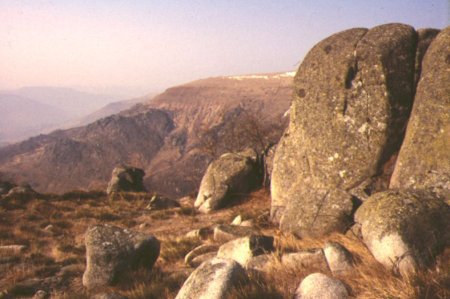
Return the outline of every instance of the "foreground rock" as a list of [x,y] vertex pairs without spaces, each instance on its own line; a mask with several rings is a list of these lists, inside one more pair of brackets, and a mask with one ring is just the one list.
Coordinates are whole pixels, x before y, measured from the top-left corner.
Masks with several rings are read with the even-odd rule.
[[399,147],[413,101],[415,61],[416,33],[412,27],[400,24],[387,24],[369,29],[352,29],[338,33],[318,43],[308,54],[300,66],[294,81],[295,94],[291,109],[290,125],[277,146],[273,167],[271,187],[272,200],[271,215],[274,222],[279,222],[283,231],[291,232],[299,236],[321,236],[335,231],[344,232],[351,221],[354,197],[360,198],[378,188],[387,186],[387,180],[378,187],[375,179],[381,172],[383,165]]
[[406,136],[400,151],[393,175],[391,179],[391,188],[401,188],[428,189],[438,194],[444,198],[450,199],[450,73],[449,69],[450,59],[449,47],[450,43],[450,26],[439,33],[429,47],[422,64],[422,71],[415,98],[414,106],[408,126]]
[[261,235],[252,235],[252,236],[241,238],[227,242],[220,247],[217,253],[217,257],[221,258],[232,259],[236,261],[245,268],[247,264],[253,257],[260,255],[270,252],[274,250],[273,242],[275,238]]
[[256,233],[255,229],[246,226],[226,225],[217,225],[214,229],[214,233],[213,237],[216,242],[228,242],[228,241],[242,237],[249,236],[255,233]]
[[321,273],[314,273],[306,277],[301,283],[295,293],[294,299],[344,299],[348,298],[348,292],[345,287],[343,283],[337,279],[331,278]]
[[143,177],[145,176],[145,172],[141,169],[133,167],[125,166],[118,166],[120,167],[115,167],[112,173],[112,177],[108,185],[107,190],[108,195],[119,192],[146,192],[145,188],[143,184]]
[[377,260],[390,269],[397,270],[403,275],[408,275],[414,272],[421,266],[427,266],[441,250],[450,244],[450,206],[430,193],[415,191],[408,191],[391,190],[375,194],[365,201],[357,211],[355,217],[355,221],[361,224],[362,234],[364,242]]
[[83,285],[90,289],[96,287],[111,285],[127,270],[134,269],[138,267],[151,268],[155,262],[159,255],[160,247],[160,243],[155,237],[138,233],[131,232],[125,229],[108,225],[98,225],[89,227],[85,235],[86,255],[87,263],[83,278]]
[[193,264],[193,260],[202,255],[209,253],[214,253],[215,256],[218,250],[219,249],[217,245],[202,244],[192,250],[186,255],[184,260],[187,265],[194,267],[198,266],[198,265],[195,261]]
[[180,207],[180,204],[175,200],[165,197],[157,195],[153,195],[149,203],[146,207],[147,210],[159,210]]
[[196,200],[194,206],[204,213],[207,213],[225,206],[238,197],[254,188],[261,181],[258,165],[258,157],[254,150],[249,149],[238,153],[229,153],[222,155],[219,159],[212,162],[209,166],[201,182],[199,192]]
[[353,260],[352,255],[345,247],[340,244],[336,242],[330,242],[325,245],[323,250],[328,266],[333,274],[340,274],[348,272],[353,268]]
[[234,260],[217,258],[205,262],[196,269],[188,278],[183,285],[176,297],[176,299],[224,299],[229,293],[243,282],[246,276],[244,269]]
[[329,270],[325,257],[324,253],[322,249],[312,249],[296,252],[283,254],[281,258],[281,263],[285,268],[289,268],[293,270],[298,270],[303,271],[307,270],[311,272],[319,271],[324,272]]

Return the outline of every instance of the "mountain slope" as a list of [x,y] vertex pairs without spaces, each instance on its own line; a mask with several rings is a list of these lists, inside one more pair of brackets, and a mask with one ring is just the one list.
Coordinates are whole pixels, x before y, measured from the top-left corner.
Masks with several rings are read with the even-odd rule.
[[[277,141],[285,126],[286,120],[283,115],[290,105],[291,97],[292,75],[273,74],[259,77],[223,77],[206,79],[171,88],[146,103],[137,105],[125,112],[99,120],[87,126],[36,137],[23,142],[0,149],[0,172],[18,181],[26,181],[39,191],[56,192],[63,192],[75,189],[105,188],[113,167],[121,163],[129,164],[142,168],[146,171],[145,183],[149,190],[166,194],[173,197],[189,193],[195,190],[209,162],[216,156],[230,150],[237,150],[246,146],[252,146],[259,149],[266,144]],[[254,138],[253,133],[255,128],[248,125],[253,123],[257,124],[257,131],[264,133],[264,138]]]
[[0,94],[0,142],[12,142],[35,135],[49,127],[67,120],[70,116],[65,112],[52,106],[38,102],[28,98],[11,94]]

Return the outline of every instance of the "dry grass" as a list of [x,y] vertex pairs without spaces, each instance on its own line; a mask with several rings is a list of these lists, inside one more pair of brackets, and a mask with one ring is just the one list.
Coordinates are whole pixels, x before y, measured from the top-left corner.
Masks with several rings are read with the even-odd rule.
[[[0,261],[5,258],[10,260],[0,264],[0,292],[7,291],[11,298],[32,295],[36,288],[36,278],[39,286],[48,284],[54,298],[89,298],[89,294],[82,285],[81,280],[85,265],[84,233],[90,224],[107,223],[155,235],[161,242],[160,257],[152,270],[139,270],[129,274],[115,286],[106,290],[120,293],[131,299],[156,298],[174,298],[178,290],[193,269],[184,266],[184,255],[195,247],[205,242],[214,242],[210,238],[204,241],[182,237],[187,231],[204,227],[211,227],[218,223],[228,223],[240,213],[244,219],[253,219],[257,227],[265,234],[275,236],[276,251],[272,256],[276,269],[268,274],[250,273],[248,281],[230,293],[230,299],[259,298],[290,298],[303,278],[311,273],[311,269],[284,269],[276,263],[282,253],[314,248],[322,248],[327,241],[338,241],[353,253],[356,263],[354,271],[348,275],[338,276],[347,286],[353,298],[396,298],[403,299],[422,298],[437,299],[450,298],[450,249],[440,256],[435,266],[410,280],[404,279],[387,270],[377,263],[362,243],[338,234],[319,239],[299,239],[281,234],[269,223],[267,215],[270,205],[270,199],[266,190],[259,190],[249,195],[247,199],[226,209],[208,215],[200,214],[188,203],[179,208],[157,211],[144,210],[149,201],[144,197],[109,199],[102,193],[73,192],[60,197],[53,195],[0,207],[0,245],[20,244],[28,246],[25,252],[12,257],[0,256]],[[51,282],[57,276],[57,282]]]

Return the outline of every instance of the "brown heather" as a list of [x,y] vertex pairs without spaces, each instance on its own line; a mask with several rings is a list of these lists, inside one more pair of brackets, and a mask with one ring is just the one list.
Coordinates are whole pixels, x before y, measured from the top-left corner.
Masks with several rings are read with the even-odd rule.
[[[112,201],[108,200],[102,193],[74,192],[60,196],[51,195],[25,202],[12,202],[7,205],[2,204],[0,211],[0,245],[22,244],[27,246],[26,251],[10,258],[10,262],[5,262],[6,256],[0,256],[0,290],[5,298],[17,298],[33,296],[35,289],[32,279],[36,279],[41,282],[50,277],[59,276],[61,281],[53,286],[52,298],[88,298],[90,294],[82,286],[81,278],[85,267],[84,233],[90,224],[107,223],[155,235],[161,242],[161,254],[152,270],[139,270],[133,273],[125,273],[117,285],[103,290],[120,293],[131,299],[146,298],[174,298],[184,281],[193,270],[184,264],[184,255],[203,241],[184,238],[185,233],[193,229],[212,226],[218,223],[228,223],[238,214],[244,215],[244,219],[253,218],[262,233],[275,236],[276,251],[272,255],[274,262],[274,271],[269,274],[250,273],[247,282],[231,293],[229,298],[241,299],[290,298],[303,278],[311,273],[306,269],[287,270],[280,267],[279,257],[282,253],[301,249],[320,248],[328,241],[338,241],[352,252],[356,263],[355,270],[346,275],[337,276],[347,285],[352,298],[396,298],[405,299],[420,298],[439,299],[450,298],[450,249],[441,254],[432,268],[421,273],[414,279],[404,279],[382,267],[371,255],[362,242],[340,234],[334,234],[325,238],[300,240],[288,235],[283,235],[267,221],[267,217],[261,216],[270,208],[270,198],[267,191],[259,190],[251,194],[244,200],[227,209],[206,215],[196,213],[192,206],[185,205],[180,208],[158,211],[146,211],[147,199],[127,201],[125,197]],[[202,242],[213,243],[212,236]]]

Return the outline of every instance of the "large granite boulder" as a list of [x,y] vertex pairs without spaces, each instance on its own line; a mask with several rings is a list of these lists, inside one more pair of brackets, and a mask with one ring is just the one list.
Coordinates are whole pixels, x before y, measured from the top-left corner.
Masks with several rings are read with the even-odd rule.
[[114,284],[120,275],[122,275],[126,270],[138,268],[138,267],[151,268],[155,262],[159,255],[160,247],[160,243],[155,237],[133,232],[110,225],[96,225],[88,228],[85,236],[86,254],[86,269],[83,276],[83,285],[90,289]]
[[176,297],[176,299],[225,299],[233,289],[239,286],[244,280],[246,276],[245,271],[238,263],[230,259],[225,259],[216,258],[205,262],[198,267],[188,278],[184,283]]
[[119,166],[115,167],[112,173],[112,177],[107,187],[107,194],[109,195],[113,193],[122,192],[146,192],[145,188],[143,184],[143,177],[145,176],[145,172],[141,169],[133,167],[125,166]]
[[299,68],[294,81],[294,96],[289,127],[278,144],[274,161],[271,186],[272,201],[271,214],[273,222],[279,222],[282,230],[301,236],[316,236],[347,229],[351,220],[355,199],[361,199],[381,184],[376,178],[382,172],[383,166],[399,148],[412,104],[414,88],[416,33],[412,27],[401,24],[388,24],[369,29],[356,28],[338,33],[318,43],[308,54]]
[[390,188],[401,188],[428,189],[445,198],[450,199],[450,26],[439,33],[427,50],[422,65],[422,71],[418,85],[412,113],[409,121],[405,138],[391,180]]
[[194,205],[204,214],[223,207],[237,196],[247,192],[256,186],[261,181],[261,177],[258,165],[258,157],[255,151],[251,149],[246,150],[238,153],[228,153],[223,155],[218,159],[214,161],[209,165],[205,174],[202,179],[198,195]]
[[421,266],[427,266],[440,251],[450,244],[450,206],[430,192],[414,191],[388,190],[373,195],[362,204],[355,214],[355,221],[360,224],[364,242],[377,260],[390,269],[397,270],[403,275],[408,275],[414,272]]

